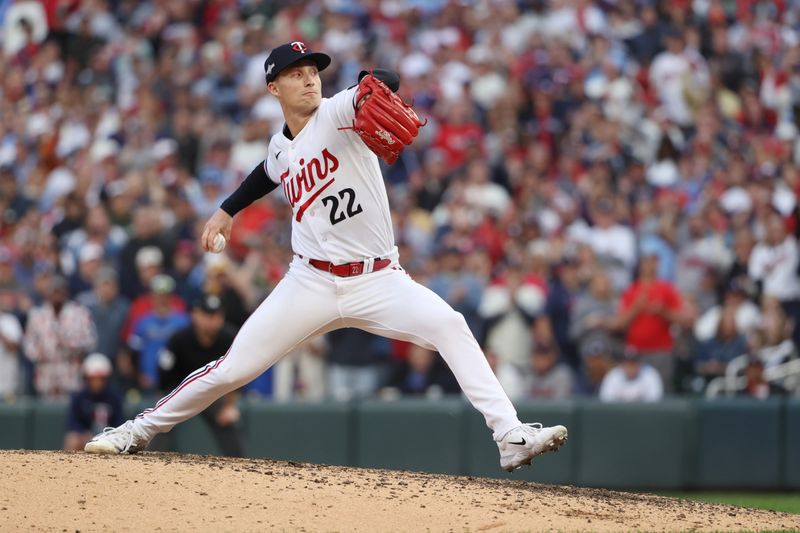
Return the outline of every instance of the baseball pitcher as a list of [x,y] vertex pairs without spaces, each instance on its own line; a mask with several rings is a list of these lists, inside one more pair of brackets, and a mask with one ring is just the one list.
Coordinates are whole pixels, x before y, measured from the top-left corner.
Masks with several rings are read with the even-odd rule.
[[463,318],[437,295],[411,279],[400,265],[394,239],[390,209],[377,157],[391,165],[424,125],[413,110],[396,95],[399,77],[390,71],[363,73],[357,85],[323,100],[319,73],[332,62],[327,54],[311,51],[303,42],[292,42],[274,48],[265,63],[267,89],[280,102],[285,120],[283,130],[272,137],[266,157],[208,221],[201,238],[201,246],[210,252],[230,237],[233,215],[276,188],[292,207],[292,244],[294,258],[286,275],[242,327],[228,352],[187,376],[173,391],[127,423],[96,435],[84,448],[88,453],[133,454],[145,448],[156,433],[165,432],[207,408],[213,401],[253,380],[297,346],[315,336],[343,327],[359,328],[383,336],[408,341],[441,353],[471,404],[482,413],[499,448],[501,468],[510,471],[530,463],[535,456],[558,449],[568,439],[565,426],[544,427],[540,424],[522,424]]

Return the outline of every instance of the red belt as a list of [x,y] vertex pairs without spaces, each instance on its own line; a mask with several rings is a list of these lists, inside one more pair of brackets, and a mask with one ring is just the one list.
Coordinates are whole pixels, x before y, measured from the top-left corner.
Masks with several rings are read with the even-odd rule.
[[[312,266],[318,269],[340,277],[350,277],[360,275],[364,273],[364,262],[355,262],[338,265],[333,265],[331,262],[313,259],[308,259],[308,263]],[[391,264],[391,260],[376,258],[373,265],[373,272],[381,270]]]

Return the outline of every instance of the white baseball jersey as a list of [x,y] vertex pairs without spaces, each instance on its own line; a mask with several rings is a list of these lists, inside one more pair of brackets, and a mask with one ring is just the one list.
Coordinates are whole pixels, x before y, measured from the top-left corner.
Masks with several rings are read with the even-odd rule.
[[307,258],[324,260],[339,264],[379,257],[384,258],[396,258],[397,251],[394,240],[391,216],[385,187],[377,158],[352,130],[338,130],[352,125],[354,114],[353,102],[357,86],[340,92],[333,97],[322,99],[320,106],[301,131],[291,141],[281,132],[273,136],[270,143],[266,163],[268,176],[279,185],[293,210],[292,231],[292,247],[294,252]]

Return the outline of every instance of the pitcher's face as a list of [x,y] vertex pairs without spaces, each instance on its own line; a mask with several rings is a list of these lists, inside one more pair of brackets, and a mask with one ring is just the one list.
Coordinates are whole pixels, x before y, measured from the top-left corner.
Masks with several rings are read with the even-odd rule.
[[289,109],[310,113],[320,105],[321,97],[321,82],[316,64],[310,60],[303,60],[288,67],[279,73],[276,79],[268,85],[271,94],[277,97],[283,106]]

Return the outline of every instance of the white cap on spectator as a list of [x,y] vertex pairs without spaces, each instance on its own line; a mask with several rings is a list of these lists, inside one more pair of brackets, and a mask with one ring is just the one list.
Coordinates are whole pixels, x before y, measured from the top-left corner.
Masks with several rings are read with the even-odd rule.
[[467,60],[472,63],[477,64],[489,64],[493,62],[494,58],[494,54],[488,46],[482,45],[474,45],[467,51]]
[[797,205],[797,201],[795,193],[784,185],[779,185],[775,187],[772,196],[772,204],[774,208],[780,212],[783,216],[787,216],[791,215]]
[[797,136],[797,127],[793,123],[785,121],[781,121],[778,125],[775,130],[775,135],[779,140],[784,141],[789,141],[795,139]]
[[634,87],[627,78],[619,78],[609,84],[607,94],[610,99],[618,101],[625,101],[630,100],[634,93]]
[[432,59],[428,55],[417,52],[409,55],[402,59],[399,66],[399,71],[403,77],[412,78],[416,78],[424,75],[430,72],[434,66]]
[[507,80],[495,72],[490,72],[471,81],[470,95],[474,101],[483,107],[488,109],[493,107],[496,101],[502,98],[507,93],[508,87]]
[[596,100],[602,98],[606,93],[608,89],[608,80],[602,73],[594,73],[587,76],[584,82],[584,91],[586,96],[590,99]]
[[36,138],[52,130],[53,123],[46,113],[42,112],[38,113],[35,113],[28,117],[26,132],[30,138]]
[[112,366],[108,357],[100,353],[92,353],[84,359],[82,367],[83,374],[87,377],[107,377],[111,375],[112,371]]
[[45,186],[44,196],[51,199],[59,198],[70,193],[75,189],[76,177],[68,168],[62,166],[55,169],[48,175]]
[[177,143],[174,139],[166,138],[162,138],[155,142],[152,149],[152,157],[156,160],[160,160],[173,154],[177,151]]
[[725,191],[720,198],[720,204],[725,211],[732,214],[748,212],[752,209],[752,201],[748,193],[740,187],[732,187]]
[[16,344],[21,342],[23,338],[23,331],[18,319],[15,316],[8,313],[0,314],[0,335],[8,342],[14,343]]
[[50,84],[54,85],[61,81],[64,75],[64,64],[61,62],[53,62],[45,66],[42,71],[42,77]]
[[655,163],[648,168],[646,174],[647,182],[651,185],[658,187],[670,187],[676,184],[680,178],[676,164],[671,159],[667,159]]
[[90,157],[93,162],[98,163],[110,157],[116,156],[119,152],[120,148],[117,142],[111,139],[101,138],[94,142],[90,150]]
[[472,81],[473,77],[472,70],[465,64],[458,61],[450,61],[442,67],[441,71],[442,77],[440,83],[444,96],[450,100],[464,98],[463,88],[465,84]]
[[135,258],[136,267],[140,269],[152,266],[161,266],[163,262],[163,255],[160,249],[154,246],[145,246],[138,251]]
[[104,112],[95,130],[95,136],[107,138],[114,135],[119,131],[121,124],[119,113],[116,110],[110,109]]
[[553,235],[561,226],[561,218],[553,209],[545,208],[538,213],[538,222],[542,231],[547,235]]
[[86,125],[81,122],[69,121],[63,124],[59,131],[58,142],[56,149],[56,154],[60,157],[67,157],[76,151],[88,146],[91,139],[91,135]]
[[517,305],[527,313],[534,316],[542,312],[546,304],[546,295],[541,287],[527,281],[517,288],[514,295],[514,299]]
[[79,255],[79,262],[85,262],[102,259],[104,252],[103,247],[96,243],[92,242],[87,242],[81,247]]
[[0,167],[6,166],[10,166],[15,162],[17,155],[17,151],[15,143],[5,143],[0,146]]
[[212,65],[218,65],[225,61],[224,56],[224,48],[222,44],[216,41],[210,41],[201,46],[200,52],[203,59]]

